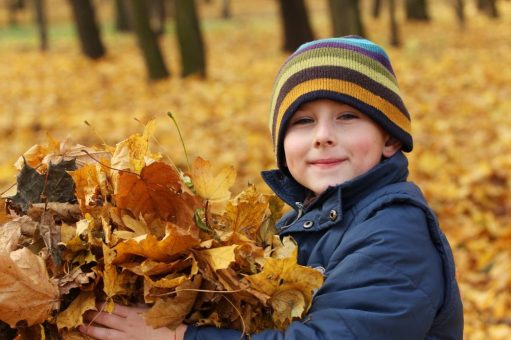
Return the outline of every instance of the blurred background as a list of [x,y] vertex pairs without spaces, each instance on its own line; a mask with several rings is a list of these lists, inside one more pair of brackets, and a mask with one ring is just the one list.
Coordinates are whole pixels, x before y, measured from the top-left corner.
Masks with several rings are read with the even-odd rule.
[[167,112],[171,112],[178,123],[190,158],[200,156],[211,161],[215,166],[235,165],[238,175],[233,192],[237,193],[250,182],[262,190],[267,190],[259,176],[260,171],[275,166],[267,122],[273,79],[287,55],[302,43],[317,38],[354,34],[365,36],[383,46],[390,55],[408,109],[412,116],[415,150],[409,154],[411,178],[421,186],[434,209],[453,248],[465,311],[465,339],[511,339],[511,120],[507,115],[511,110],[511,0],[158,0],[0,0],[0,190],[5,191],[16,181],[15,161],[34,144],[47,144],[48,136],[89,146],[106,144],[114,145],[134,133],[142,132],[144,122],[156,118],[157,128],[153,149],[169,157],[184,169],[186,160],[178,133]]

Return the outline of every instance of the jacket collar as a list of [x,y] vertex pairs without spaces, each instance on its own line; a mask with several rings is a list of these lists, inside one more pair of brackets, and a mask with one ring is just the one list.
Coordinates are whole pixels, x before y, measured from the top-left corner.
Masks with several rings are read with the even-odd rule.
[[[367,172],[351,180],[334,187],[330,187],[314,200],[312,206],[322,202],[336,192],[338,196],[342,199],[343,208],[346,209],[353,204],[373,191],[388,184],[404,181],[408,178],[408,162],[406,157],[401,151],[390,158],[384,160]],[[264,171],[260,174],[269,187],[286,203],[297,210],[297,202],[302,204],[310,193],[310,191],[294,180],[290,175],[279,169]]]

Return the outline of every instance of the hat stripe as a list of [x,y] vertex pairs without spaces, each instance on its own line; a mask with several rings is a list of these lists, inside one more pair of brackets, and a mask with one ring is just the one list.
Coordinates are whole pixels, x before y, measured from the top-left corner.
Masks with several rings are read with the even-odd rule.
[[[393,83],[397,93],[399,92],[397,82],[395,75],[380,63],[371,58],[370,56],[346,49],[341,49],[329,47],[325,47],[307,51],[298,55],[291,60],[283,67],[281,69],[277,77],[280,78],[287,74],[292,70],[296,70],[295,64],[299,63],[304,68],[311,66],[316,66],[315,62],[330,60],[330,62],[338,62],[344,59],[344,64],[338,66],[348,66],[352,64],[355,67],[362,65],[368,68],[363,70],[371,73],[378,74],[383,78],[388,78]],[[307,60],[309,65],[307,65],[301,63]]]
[[[366,89],[384,98],[396,107],[409,119],[409,114],[400,96],[379,83],[373,80],[367,76],[351,69],[343,67],[329,66],[319,66],[303,70],[292,75],[282,87],[278,91],[279,94],[275,104],[274,112],[278,112],[283,99],[292,89],[300,83],[309,80],[317,78],[321,78],[338,79],[357,84]],[[342,89],[338,89],[338,93],[343,93]],[[352,93],[344,93],[348,95]]]
[[[305,52],[322,48],[333,48],[338,54],[340,49],[344,50],[348,50],[362,54],[372,59],[378,61],[382,65],[394,76],[395,76],[393,69],[388,59],[388,57],[384,51],[378,48],[377,47],[375,51],[374,45],[360,45],[354,46],[353,44],[349,44],[340,42],[330,41],[326,41],[314,45],[306,46],[297,50],[289,59],[294,58]],[[368,47],[374,47],[371,49]]]
[[[379,83],[384,86],[393,91],[396,95],[400,96],[400,90],[395,82],[395,78],[390,76],[387,72],[382,73],[383,68],[376,67],[377,63],[362,56],[355,61],[349,59],[350,55],[338,57],[320,57],[307,59],[306,54],[297,58],[303,58],[303,60],[298,60],[289,65],[289,68],[285,69],[278,75],[273,92],[274,95],[272,99],[270,115],[270,125],[273,120],[278,96],[284,83],[287,82],[290,77],[298,72],[302,72],[307,70],[312,66],[336,66],[349,68],[362,74],[364,74],[375,82]],[[355,58],[359,55],[350,56]]]
[[[280,125],[287,108],[301,96],[307,93],[313,92],[319,89],[330,91],[337,93],[343,93],[348,94],[356,99],[376,108],[391,121],[408,134],[411,134],[411,121],[398,108],[381,97],[356,84],[342,80],[334,79],[320,78],[302,82],[293,88],[286,96],[283,100],[281,106],[278,111],[277,119],[273,120],[274,124],[274,134],[280,131]],[[277,140],[275,139],[275,149],[278,149]],[[344,90],[339,91],[340,88]]]

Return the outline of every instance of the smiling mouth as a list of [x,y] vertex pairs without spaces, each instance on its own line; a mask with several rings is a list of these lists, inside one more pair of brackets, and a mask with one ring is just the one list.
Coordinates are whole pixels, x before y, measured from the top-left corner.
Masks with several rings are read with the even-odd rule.
[[329,168],[334,167],[344,162],[346,160],[344,159],[319,159],[321,160],[316,160],[309,162],[310,165],[321,168]]

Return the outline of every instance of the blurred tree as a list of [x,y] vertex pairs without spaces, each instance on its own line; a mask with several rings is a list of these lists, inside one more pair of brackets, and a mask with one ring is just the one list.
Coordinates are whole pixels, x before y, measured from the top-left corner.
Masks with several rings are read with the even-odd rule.
[[6,4],[8,14],[8,18],[9,26],[16,26],[18,22],[17,19],[17,13],[25,8],[25,1],[23,0],[6,0],[5,4]]
[[477,0],[477,8],[481,11],[487,14],[489,17],[493,18],[497,18],[501,15],[500,14],[496,5],[496,0]]
[[132,26],[130,22],[130,16],[128,12],[129,9],[125,0],[115,0],[114,4],[115,8],[115,26],[118,31],[123,32],[127,32],[132,30]]
[[227,19],[231,17],[230,0],[222,0],[222,17],[225,19]]
[[304,0],[279,0],[279,5],[282,25],[283,27],[283,35],[284,39],[283,50],[288,52],[292,52],[298,48],[303,43],[313,40],[314,38],[306,6]]
[[34,5],[36,24],[38,28],[40,40],[40,49],[45,52],[48,48],[47,20],[45,8],[45,0],[34,0]]
[[406,17],[408,20],[425,21],[429,21],[430,19],[428,12],[427,1],[425,0],[406,0],[405,5],[406,13]]
[[155,34],[151,28],[148,13],[147,7],[143,0],[129,0],[129,11],[131,21],[138,40],[138,44],[142,52],[150,80],[158,80],[170,76],[166,66]]
[[365,36],[364,29],[360,13],[359,0],[329,0],[330,11],[333,30],[333,35],[337,36],[354,35]]
[[97,59],[105,55],[106,51],[104,46],[101,40],[99,28],[96,21],[94,8],[91,0],[69,0],[77,29],[83,53],[90,58]]
[[149,7],[149,14],[151,26],[154,32],[158,35],[163,35],[165,28],[166,15],[165,6],[165,0],[151,0],[147,3]]
[[194,0],[174,0],[175,4],[175,15],[176,31],[180,48],[182,71],[180,76],[185,77],[194,74],[204,77],[206,76],[205,50],[197,13],[195,2]]
[[465,21],[466,23],[465,16],[465,4],[464,0],[454,0],[454,7],[456,15],[459,24],[462,29],[465,27]]
[[372,13],[373,18],[379,18],[381,10],[382,1],[380,0],[373,0]]
[[401,45],[401,41],[399,31],[399,29],[396,17],[396,11],[395,0],[388,0],[389,15],[390,25],[390,42],[392,46],[398,47]]

